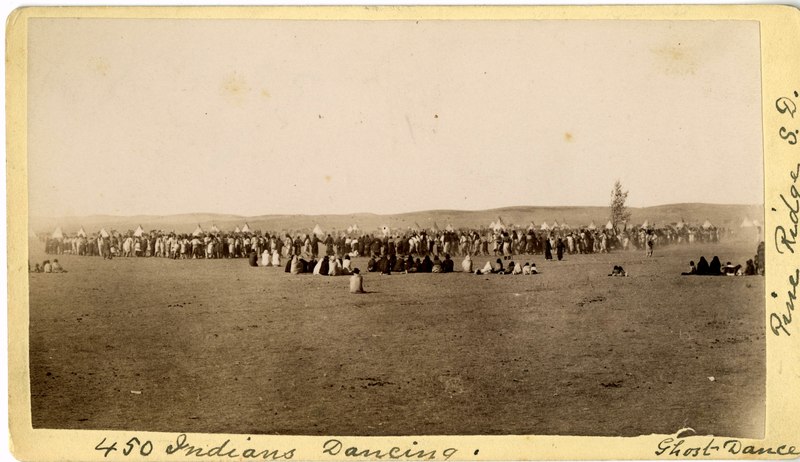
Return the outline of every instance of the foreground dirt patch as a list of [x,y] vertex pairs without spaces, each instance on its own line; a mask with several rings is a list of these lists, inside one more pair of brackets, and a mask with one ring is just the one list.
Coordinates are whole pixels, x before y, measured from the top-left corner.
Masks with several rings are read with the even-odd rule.
[[[33,425],[37,428],[111,429],[272,434],[393,435],[416,434],[527,434],[632,435],[673,432],[688,425],[699,433],[758,438],[763,432],[765,388],[764,285],[761,277],[680,277],[689,259],[719,255],[724,260],[745,261],[755,248],[724,245],[657,250],[655,258],[645,259],[641,252],[568,257],[563,262],[545,262],[541,256],[516,258],[536,262],[542,274],[535,276],[478,276],[471,274],[364,276],[368,295],[349,295],[347,277],[292,276],[276,268],[249,268],[245,260],[181,261],[60,257],[69,274],[31,274],[30,352]],[[613,264],[622,264],[632,277],[607,278]],[[37,262],[46,257],[34,252]]]

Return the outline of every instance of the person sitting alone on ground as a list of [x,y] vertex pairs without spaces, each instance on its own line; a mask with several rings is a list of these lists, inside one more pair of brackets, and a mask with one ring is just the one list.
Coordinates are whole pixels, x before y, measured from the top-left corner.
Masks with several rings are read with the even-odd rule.
[[744,275],[747,276],[755,276],[756,274],[756,270],[753,259],[748,259],[746,263],[746,266],[744,271]]
[[607,276],[622,277],[626,277],[627,275],[622,266],[618,265],[615,265],[612,270],[612,273]]
[[689,266],[689,270],[686,272],[682,272],[681,275],[696,275],[697,273],[697,268],[694,261],[690,261]]
[[67,272],[60,264],[58,260],[59,259],[54,259],[52,265],[52,272],[55,273],[65,273]]
[[467,273],[472,273],[473,269],[473,263],[471,259],[469,254],[467,254],[462,262],[462,270]]
[[363,278],[360,274],[360,270],[358,268],[354,268],[352,272],[353,273],[350,279],[350,293],[357,294],[364,293],[363,282]]

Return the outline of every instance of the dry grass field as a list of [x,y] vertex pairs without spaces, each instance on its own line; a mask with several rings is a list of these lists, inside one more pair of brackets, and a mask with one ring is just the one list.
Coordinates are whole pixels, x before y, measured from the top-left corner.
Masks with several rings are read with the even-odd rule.
[[[760,277],[680,277],[689,260],[703,255],[743,263],[755,253],[755,243],[656,248],[656,256],[647,260],[641,252],[567,256],[564,262],[545,262],[542,256],[515,258],[536,262],[542,275],[511,276],[463,274],[365,275],[366,295],[349,295],[347,277],[292,276],[276,268],[250,268],[245,259],[176,261],[150,258],[113,259],[61,256],[67,274],[30,274],[30,372],[34,428],[107,429],[264,434],[389,435],[424,434],[549,434],[630,436],[653,433],[671,433],[688,425],[701,434],[761,437],[764,419],[765,375],[764,280]],[[627,278],[606,277],[614,264],[621,264],[632,275]],[[38,242],[31,249],[31,262],[46,259]],[[365,269],[365,259],[357,259],[355,266]]]

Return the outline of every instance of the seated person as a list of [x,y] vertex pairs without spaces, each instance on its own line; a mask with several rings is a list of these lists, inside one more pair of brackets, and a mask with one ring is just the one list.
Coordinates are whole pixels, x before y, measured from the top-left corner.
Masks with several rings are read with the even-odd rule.
[[509,267],[507,271],[507,274],[517,275],[522,274],[522,267],[523,266],[515,264],[512,260],[509,264]]
[[294,275],[300,274],[304,272],[306,263],[306,261],[296,255],[292,258],[290,272]]
[[312,257],[311,259],[307,261],[303,258],[301,258],[301,262],[303,263],[303,273],[312,273],[317,263],[317,261]]
[[52,273],[52,266],[49,260],[45,260],[42,265],[42,272],[45,273]]
[[337,258],[333,254],[329,258],[329,263],[328,276],[337,276],[342,275],[341,264]]
[[728,276],[733,276],[737,275],[737,274],[741,268],[742,265],[738,265],[734,266],[729,260],[724,267],[723,267],[722,273]]
[[621,266],[617,265],[616,264],[613,268],[612,273],[608,275],[611,276],[616,276],[623,277],[627,276],[627,274]]
[[489,274],[493,273],[493,266],[492,268],[491,262],[487,261],[484,267],[475,271],[475,274],[480,275],[485,274]]
[[256,252],[255,251],[251,251],[248,256],[249,264],[252,267],[257,267],[258,265],[258,257]]
[[712,260],[709,265],[709,275],[715,276],[722,275],[722,265],[720,260],[718,256],[714,256]]
[[396,258],[393,268],[392,269],[392,270],[399,273],[404,273],[406,270],[406,261],[401,257]]
[[525,275],[530,275],[531,273],[531,268],[530,263],[526,262],[522,267],[522,274]]
[[504,274],[505,271],[503,265],[502,259],[497,259],[494,267],[491,272],[495,274]]
[[42,269],[38,263],[36,263],[32,272],[37,273],[41,273],[42,271]]
[[378,270],[377,266],[377,262],[374,256],[371,256],[367,264],[367,271],[370,272],[375,272]]
[[689,270],[686,272],[682,272],[681,275],[693,275],[697,274],[697,268],[694,261],[690,261],[689,266]]
[[271,262],[273,267],[280,267],[281,265],[281,258],[279,253],[277,250],[273,250],[272,256],[272,260]]
[[57,259],[54,259],[53,263],[52,264],[52,272],[55,273],[66,273],[66,272],[60,264]]
[[473,270],[473,263],[471,259],[469,254],[468,253],[462,262],[462,269],[464,272],[471,273]]
[[535,262],[531,262],[531,270],[530,274],[533,275],[539,274],[536,266]]
[[744,275],[747,276],[752,276],[756,275],[756,270],[753,259],[748,259],[746,263],[746,266],[744,271]]
[[443,272],[442,263],[437,254],[433,259],[431,272],[434,273],[441,273]]
[[422,261],[419,270],[419,272],[427,273],[431,273],[433,268],[433,263],[427,254]]
[[343,274],[347,275],[352,274],[352,263],[349,254],[346,254],[342,262],[342,267],[341,269]]
[[352,272],[353,273],[350,279],[350,287],[349,292],[355,294],[360,294],[365,292],[363,288],[363,278],[360,274],[359,268],[355,268]]
[[700,275],[708,275],[709,273],[709,265],[707,261],[704,256],[701,256],[698,262],[695,274]]
[[454,268],[454,263],[449,254],[445,254],[445,258],[442,262],[442,271],[445,273],[449,273],[453,272]]

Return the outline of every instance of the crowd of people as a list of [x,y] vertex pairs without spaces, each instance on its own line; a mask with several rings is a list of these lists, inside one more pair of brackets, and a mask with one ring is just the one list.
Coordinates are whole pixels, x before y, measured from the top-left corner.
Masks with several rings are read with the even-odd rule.
[[718,256],[714,256],[709,264],[704,256],[701,256],[697,263],[690,261],[688,271],[681,273],[681,275],[688,276],[692,275],[703,276],[752,276],[765,274],[765,249],[763,241],[758,244],[756,253],[752,259],[748,259],[743,266],[740,264],[734,265],[729,261],[723,266]]
[[28,268],[29,272],[34,273],[65,273],[67,272],[62,266],[59,262],[58,259],[54,259],[51,263],[50,260],[44,260],[42,264],[36,263],[35,262],[34,267],[30,267],[30,262]]
[[205,233],[185,234],[158,231],[142,232],[81,234],[45,239],[45,249],[48,254],[68,254],[108,258],[123,257],[155,257],[177,259],[194,259],[247,258],[253,250],[261,257],[266,251],[272,265],[280,265],[280,260],[299,255],[307,260],[324,255],[329,256],[412,255],[420,257],[450,255],[494,256],[509,260],[515,255],[542,255],[546,260],[561,259],[566,255],[575,254],[607,253],[614,250],[646,250],[647,256],[652,256],[655,246],[700,242],[717,242],[721,236],[721,228],[683,227],[679,229],[667,227],[655,229],[643,228],[621,230],[580,228],[540,230],[534,229],[483,229],[443,231],[421,231],[411,230],[400,233],[342,233],[322,235],[311,233],[299,234],[260,232]]

